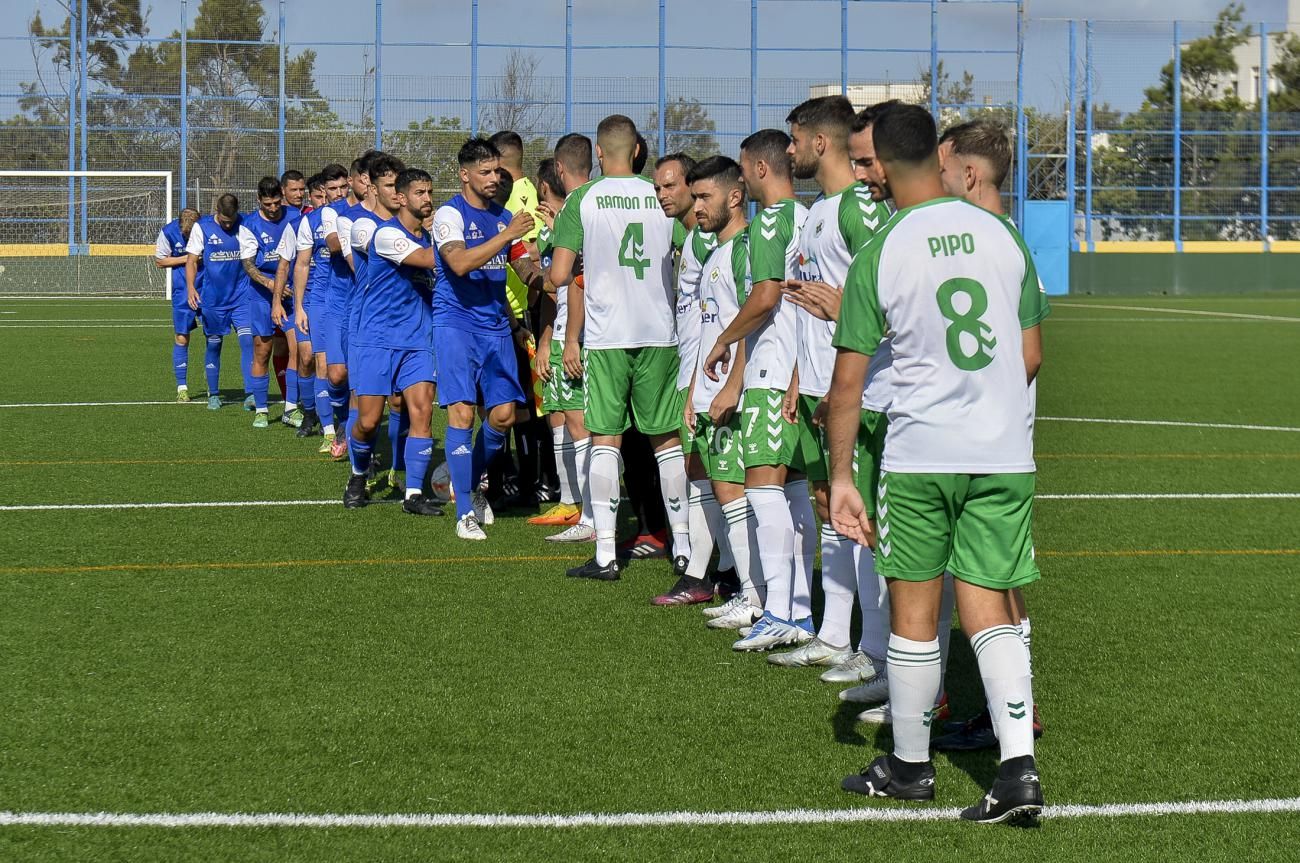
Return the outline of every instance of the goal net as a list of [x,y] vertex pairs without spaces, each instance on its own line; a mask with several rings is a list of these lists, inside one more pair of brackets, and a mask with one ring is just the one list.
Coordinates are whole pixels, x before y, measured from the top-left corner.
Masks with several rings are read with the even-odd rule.
[[0,296],[165,296],[168,272],[154,266],[155,239],[163,226],[172,219],[172,172],[64,171],[0,171]]

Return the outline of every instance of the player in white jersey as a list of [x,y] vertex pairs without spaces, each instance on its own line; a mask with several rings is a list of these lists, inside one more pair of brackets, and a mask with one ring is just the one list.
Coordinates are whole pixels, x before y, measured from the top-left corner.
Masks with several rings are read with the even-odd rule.
[[595,536],[587,469],[591,440],[583,419],[584,388],[582,378],[572,378],[563,368],[563,348],[568,319],[567,290],[555,286],[548,277],[554,248],[555,218],[562,208],[568,193],[579,188],[589,180],[591,164],[591,142],[584,136],[572,132],[559,140],[553,159],[543,160],[538,169],[538,214],[544,224],[538,234],[537,245],[540,264],[547,277],[544,283],[543,330],[539,339],[536,364],[544,384],[543,409],[548,413],[561,491],[561,502],[547,512],[528,521],[535,524],[565,526],[563,530],[546,538],[553,542],[590,542]]
[[[1006,219],[1000,190],[1010,170],[1011,148],[1006,129],[999,124],[977,120],[950,127],[941,135],[939,147],[941,181],[947,194],[962,198]],[[932,742],[933,748],[943,751],[969,751],[992,748],[998,744],[988,706],[983,711]],[[1009,590],[1013,619],[1018,619],[1022,638],[1031,657],[1031,625],[1021,588]],[[1042,737],[1042,724],[1036,702],[1033,708],[1035,738]],[[1036,397],[1036,378],[1030,382],[1031,430]],[[942,631],[945,624],[941,614],[940,625]]]
[[[877,566],[889,581],[892,620],[887,663],[895,749],[841,783],[850,792],[912,800],[934,799],[935,773],[929,757],[930,727],[942,677],[937,629],[943,572],[953,572],[962,627],[971,639],[1000,746],[1001,763],[990,793],[962,812],[963,819],[991,823],[1036,814],[1044,805],[1034,754],[1031,677],[1028,654],[1009,606],[1008,591],[1038,579],[1031,534],[1035,479],[1028,389],[1041,361],[1040,321],[1049,313],[1031,258],[1019,234],[1005,220],[963,200],[946,197],[940,177],[935,122],[923,107],[898,104],[880,112],[872,125],[879,164],[899,211],[853,262],[845,282],[827,427],[831,446],[833,524],[841,533],[877,550]],[[890,418],[878,486],[878,527],[872,524],[853,476],[852,459],[861,422],[861,394],[870,359],[888,332],[892,334]]]
[[[665,215],[678,220],[686,232],[677,263],[676,292],[676,322],[680,365],[677,384],[685,405],[686,395],[699,360],[701,323],[700,306],[700,283],[705,260],[717,245],[716,235],[701,228],[697,222],[696,205],[687,176],[696,166],[695,159],[684,153],[673,153],[657,159],[653,177],[656,194]],[[690,561],[673,586],[651,600],[656,605],[694,604],[713,600],[715,588],[728,599],[739,589],[729,548],[724,538],[722,512],[703,465],[696,464],[693,472],[691,459],[694,431],[683,422],[681,435],[688,462],[688,520],[692,553]],[[717,578],[709,579],[708,568],[716,538],[720,552]]]
[[[679,431],[681,407],[675,386],[678,372],[672,275],[675,230],[681,226],[663,214],[649,181],[632,173],[632,162],[637,150],[635,124],[626,116],[614,115],[603,120],[597,129],[597,152],[603,175],[571,193],[557,219],[551,277],[556,287],[568,285],[568,313],[563,364],[573,377],[586,371],[585,420],[594,440],[590,460],[590,484],[597,534],[596,556],[587,564],[570,571],[570,575],[611,580],[619,577],[614,547],[621,466],[619,443],[628,426],[629,401],[639,429],[650,438],[658,463],[662,491],[677,560],[689,560],[686,475]],[[578,253],[583,256],[584,285],[572,284]]]

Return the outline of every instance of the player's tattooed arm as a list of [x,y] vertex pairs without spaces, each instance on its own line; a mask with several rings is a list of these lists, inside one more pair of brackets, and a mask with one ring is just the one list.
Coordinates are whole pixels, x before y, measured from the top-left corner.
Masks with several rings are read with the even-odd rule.
[[522,257],[511,262],[511,267],[528,289],[528,301],[530,305],[544,289],[544,277],[540,267],[532,257]]
[[256,267],[252,258],[246,258],[242,260],[243,269],[250,279],[256,284],[268,289],[273,289],[275,284],[273,280],[269,278]]
[[532,230],[534,223],[532,216],[527,211],[513,217],[506,228],[477,246],[469,249],[462,240],[451,240],[439,246],[438,252],[446,266],[459,276],[464,276],[482,267],[500,252]]

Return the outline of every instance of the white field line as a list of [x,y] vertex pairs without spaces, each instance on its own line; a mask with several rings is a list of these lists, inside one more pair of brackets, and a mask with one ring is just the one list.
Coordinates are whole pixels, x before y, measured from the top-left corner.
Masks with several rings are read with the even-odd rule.
[[[212,508],[323,506],[342,505],[339,498],[325,499],[222,501],[87,503],[65,504],[24,504],[0,505],[0,512],[21,512],[87,510],[199,509]],[[1180,493],[1128,493],[1037,494],[1036,500],[1061,501],[1139,501],[1162,500],[1300,500],[1300,492]],[[372,501],[373,505],[397,501]]]
[[1245,424],[1213,423],[1180,421],[1072,417],[1037,416],[1036,421],[1086,423],[1146,426],[1154,426],[1235,430],[1243,430],[1300,433],[1300,427]]
[[1210,317],[1300,323],[1300,317],[1252,314],[1231,312],[1120,305],[1108,305],[1088,303],[1055,302],[1051,305],[1068,308],[1097,309],[1148,312],[1162,314],[1173,314]]
[[178,406],[201,404],[206,405],[206,403],[197,399],[188,403],[177,402],[173,400],[136,401],[77,402],[63,403],[6,403],[0,404],[0,409],[9,408],[44,408],[77,407],[122,406],[169,405],[180,405]]
[[146,301],[155,302],[166,301],[162,294],[152,295],[92,296],[73,296],[30,294],[11,294],[0,296],[0,303],[12,301],[48,303],[57,302],[74,302],[79,303],[102,302],[133,302]]
[[[5,325],[39,323],[170,323],[170,319],[157,317],[148,318],[92,318],[70,319],[65,318],[51,319],[38,319],[22,318],[0,321],[0,325]],[[16,312],[0,312],[0,314],[16,314]]]
[[[475,828],[517,829],[524,828],[560,829],[589,828],[820,824],[886,822],[948,822],[958,820],[959,808],[856,808],[852,809],[799,809],[764,811],[684,811],[649,813],[583,813],[566,815],[456,814],[421,813],[365,814],[225,813],[0,812],[0,826],[192,828],[262,828],[273,827],[323,829],[350,828],[386,829]],[[1271,814],[1300,812],[1300,798],[1276,798],[1272,799],[1106,804],[1068,804],[1045,807],[1044,819],[1104,818],[1233,814]]]

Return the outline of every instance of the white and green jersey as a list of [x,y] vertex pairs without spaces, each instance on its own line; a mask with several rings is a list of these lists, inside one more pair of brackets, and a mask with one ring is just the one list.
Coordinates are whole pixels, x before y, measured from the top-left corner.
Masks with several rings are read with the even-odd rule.
[[[749,250],[746,232],[742,230],[726,242],[717,245],[704,261],[699,288],[700,334],[702,344],[714,344],[721,333],[735,318],[751,287],[749,276]],[[697,351],[693,368],[694,376],[693,407],[696,412],[707,413],[715,397],[729,379],[730,371],[715,382],[706,376],[703,369],[705,351]]]
[[570,249],[583,257],[585,317],[585,346],[590,349],[630,348],[676,345],[673,261],[675,231],[682,231],[680,223],[663,215],[651,182],[642,176],[595,178],[570,194],[555,221],[555,247]]
[[[786,199],[760,211],[748,229],[751,284],[772,280],[782,281],[797,275],[800,232],[808,215],[808,209],[794,199]],[[744,389],[786,389],[790,383],[797,351],[797,308],[782,298],[767,320],[746,339],[747,359],[744,376]]]
[[697,225],[686,234],[678,263],[676,305],[676,321],[678,350],[680,361],[677,385],[679,390],[689,387],[701,347],[701,321],[699,303],[699,287],[704,261],[717,244],[716,234],[702,232]]
[[[841,289],[854,256],[886,222],[889,214],[886,207],[873,201],[866,186],[856,183],[838,192],[821,198],[813,203],[799,243],[799,274],[802,279],[820,281]],[[821,320],[800,308],[797,315],[799,337],[798,358],[800,394],[821,398],[829,391],[836,353],[832,341],[836,324]],[[868,371],[863,400],[863,408],[880,411],[888,407],[889,399],[887,376],[889,354],[887,347],[876,353]]]
[[[542,225],[537,234],[536,241],[540,268],[549,275],[554,245],[554,236],[551,228]],[[557,310],[555,320],[552,325],[552,338],[563,342],[567,327],[567,287],[557,289],[555,296]]]
[[1037,325],[1050,312],[1031,258],[1019,233],[1005,220],[958,198],[940,198],[898,212],[856,257],[847,276],[835,346],[872,355],[888,332],[892,332],[892,395],[882,468],[888,472],[981,474],[1034,472],[1029,391],[1025,376],[1021,330]]

